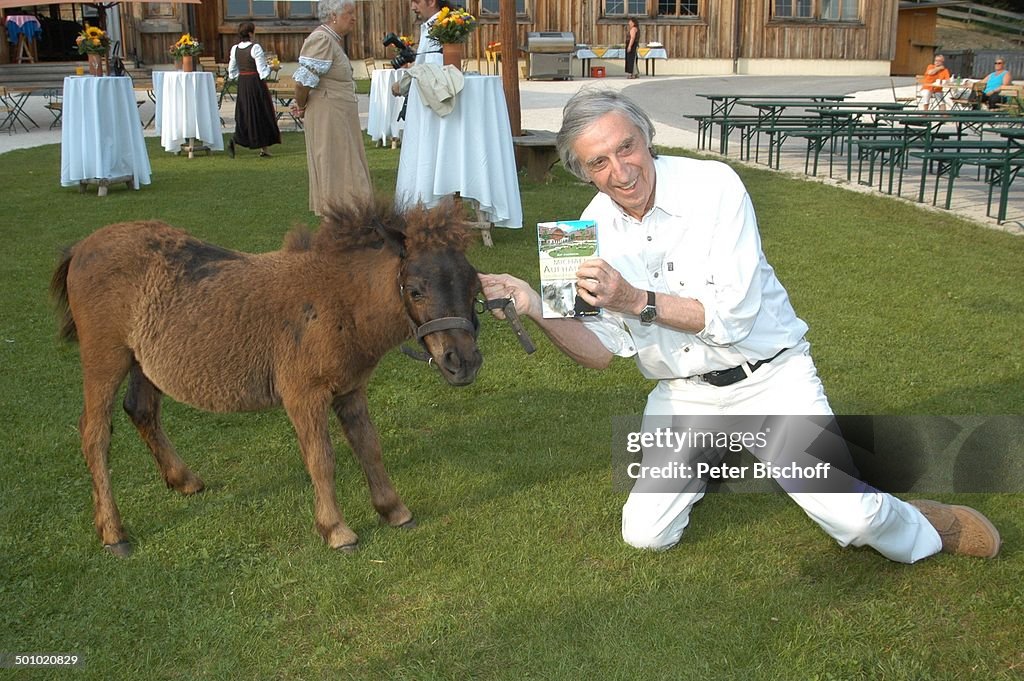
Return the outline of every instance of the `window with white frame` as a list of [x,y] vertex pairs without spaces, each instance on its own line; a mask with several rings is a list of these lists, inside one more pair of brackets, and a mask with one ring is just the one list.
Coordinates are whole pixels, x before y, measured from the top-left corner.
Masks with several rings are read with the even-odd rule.
[[858,20],[858,0],[821,0],[821,17],[823,20],[836,21],[854,21]]
[[271,0],[223,0],[224,17],[231,20],[254,19],[306,19],[316,17],[316,12],[312,1],[306,0],[298,0],[287,2],[275,2]]
[[675,17],[688,18],[701,16],[701,0],[604,0],[604,17],[623,17],[631,16],[641,18],[645,17],[656,18],[671,18]]
[[790,19],[832,21],[859,21],[859,0],[773,0],[772,9],[772,19],[786,20]]
[[[497,18],[499,14],[499,10],[500,0],[481,0],[480,9],[481,18]],[[526,0],[516,0],[516,12],[517,18],[523,18],[527,17]]]
[[630,16],[643,16],[648,14],[647,8],[648,0],[605,0],[604,15],[621,17]]
[[699,0],[658,0],[657,5],[657,13],[659,17],[670,17],[674,16],[683,17],[692,17],[699,16]]

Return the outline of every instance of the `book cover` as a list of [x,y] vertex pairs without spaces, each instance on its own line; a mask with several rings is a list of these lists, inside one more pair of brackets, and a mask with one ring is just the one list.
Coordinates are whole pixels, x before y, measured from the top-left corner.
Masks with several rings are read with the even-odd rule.
[[583,261],[596,257],[598,253],[597,226],[594,220],[561,220],[538,223],[538,243],[543,314],[544,318],[554,318],[596,315],[600,311],[582,300],[575,292],[576,272]]

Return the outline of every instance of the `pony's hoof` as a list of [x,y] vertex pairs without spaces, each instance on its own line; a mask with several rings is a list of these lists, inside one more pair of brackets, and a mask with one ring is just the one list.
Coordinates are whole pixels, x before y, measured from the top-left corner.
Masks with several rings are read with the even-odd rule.
[[384,526],[384,525],[400,529],[404,529],[409,530],[414,529],[418,526],[415,518],[410,518],[406,521],[395,524],[388,522],[383,516],[379,520],[380,525]]
[[201,479],[194,475],[190,475],[179,480],[166,481],[167,488],[174,490],[183,495],[188,496],[194,495],[205,491],[205,484]]
[[104,550],[120,558],[126,558],[130,556],[133,550],[131,544],[126,541],[122,541],[115,544],[107,544],[103,546]]
[[357,540],[355,542],[335,547],[334,546],[335,550],[345,553],[349,554],[353,554],[357,552],[359,548],[359,544]]

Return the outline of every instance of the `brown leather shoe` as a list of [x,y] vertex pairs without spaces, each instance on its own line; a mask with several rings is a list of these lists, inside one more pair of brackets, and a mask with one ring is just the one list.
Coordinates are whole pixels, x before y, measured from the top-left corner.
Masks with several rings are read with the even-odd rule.
[[985,516],[977,510],[964,506],[942,504],[935,501],[921,499],[908,502],[918,509],[939,533],[942,543],[942,552],[953,554],[987,558],[993,558],[998,554],[1001,543],[999,532]]

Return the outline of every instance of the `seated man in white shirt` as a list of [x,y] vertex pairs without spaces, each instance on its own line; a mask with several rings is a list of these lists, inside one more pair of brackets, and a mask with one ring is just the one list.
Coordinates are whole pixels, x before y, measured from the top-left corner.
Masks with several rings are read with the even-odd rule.
[[[644,376],[659,381],[649,396],[644,416],[645,429],[659,418],[750,415],[786,427],[781,455],[806,459],[811,443],[800,416],[831,416],[831,410],[804,337],[808,325],[796,315],[785,290],[765,258],[751,201],[739,177],[722,162],[657,156],[653,148],[654,124],[636,104],[618,92],[582,90],[567,103],[556,145],[565,167],[600,190],[580,218],[597,220],[600,257],[586,261],[577,273],[577,291],[584,302],[604,310],[599,317],[544,319],[539,293],[511,275],[479,275],[487,298],[513,297],[518,313],[533,319],[560,350],[585,367],[606,368],[615,356],[633,356]],[[870,546],[891,560],[911,563],[941,551],[993,558],[1001,546],[998,532],[978,510],[921,500],[908,503],[859,483],[842,486],[843,491],[783,482],[783,490],[840,545]],[[637,481],[622,510],[622,538],[639,548],[666,549],[680,541],[694,504],[704,496],[707,479],[691,479],[668,491]],[[644,447],[644,465],[653,464],[663,452]]]

